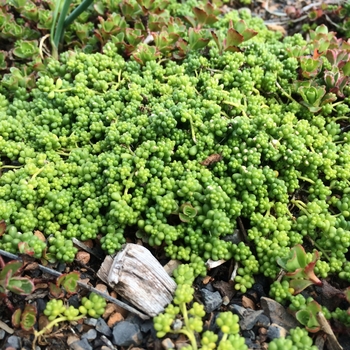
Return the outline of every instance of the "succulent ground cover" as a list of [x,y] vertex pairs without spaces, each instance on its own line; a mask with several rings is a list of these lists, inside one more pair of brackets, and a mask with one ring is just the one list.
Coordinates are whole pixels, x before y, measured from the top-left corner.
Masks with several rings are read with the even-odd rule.
[[[3,74],[0,84],[0,248],[11,253],[31,255],[43,264],[73,263],[78,250],[71,240],[90,241],[110,255],[119,250],[125,242],[139,240],[159,254],[183,262],[173,274],[179,286],[173,303],[153,321],[159,337],[172,333],[186,335],[192,348],[244,349],[236,317],[230,313],[221,313],[215,322],[224,335],[203,330],[204,307],[192,302],[195,277],[207,275],[207,259],[233,261],[235,266],[232,276],[233,288],[241,294],[252,288],[259,274],[270,280],[269,295],[292,311],[302,327],[292,332],[288,338],[270,342],[270,349],[313,347],[310,335],[321,330],[320,311],[332,323],[350,324],[349,303],[350,264],[348,250],[350,243],[349,205],[350,149],[349,121],[350,103],[350,44],[347,39],[348,6],[321,8],[307,32],[307,38],[299,34],[282,37],[282,33],[269,30],[261,19],[244,8],[225,12],[222,2],[125,1],[96,1],[66,28],[59,45],[54,45],[56,2],[15,1],[0,3],[1,44],[9,50],[0,52],[0,63]],[[44,313],[51,322],[78,320],[88,313],[93,317],[103,314],[103,302],[94,295],[82,300],[82,307],[70,309],[59,302],[49,301]],[[15,277],[14,264],[1,263],[0,288],[8,300],[12,293],[27,295],[33,284],[24,277]],[[325,280],[334,282],[343,301],[330,308],[302,293],[314,285],[321,287]],[[343,19],[339,34],[316,20],[339,12]],[[23,308],[23,314],[18,312],[15,324],[28,329],[28,316],[35,327],[36,310]],[[49,291],[64,298],[74,276],[57,282]],[[184,319],[183,328],[173,329],[174,320]],[[72,2],[68,14],[80,3]],[[35,340],[44,332],[34,331]]]

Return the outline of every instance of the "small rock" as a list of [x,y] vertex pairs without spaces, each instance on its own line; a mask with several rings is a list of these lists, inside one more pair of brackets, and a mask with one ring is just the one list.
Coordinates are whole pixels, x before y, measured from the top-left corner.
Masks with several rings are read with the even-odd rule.
[[121,313],[117,312],[116,312],[112,314],[109,318],[107,322],[107,325],[110,327],[112,327],[119,322],[123,321],[124,319],[124,318]]
[[109,295],[108,290],[106,285],[99,283],[101,284],[97,284],[95,287],[95,289],[99,290],[99,291],[108,295]]
[[243,337],[247,339],[247,338],[253,341],[254,340],[256,339],[256,336],[254,331],[252,330],[243,330],[242,333]]
[[237,304],[231,304],[233,305],[229,305],[229,307],[230,311],[231,311],[235,314],[239,316],[241,318],[243,318],[244,314],[245,314],[246,310],[245,308]]
[[228,296],[225,295],[222,299],[223,305],[227,306],[230,302],[230,298],[229,300]]
[[102,319],[107,319],[113,312],[117,311],[116,308],[117,305],[113,303],[107,303],[105,310],[105,311],[102,316],[104,318]]
[[98,349],[105,345],[105,344],[100,337],[99,337],[95,339],[92,344],[93,348],[94,349]]
[[93,350],[92,346],[89,344],[88,340],[84,338],[71,344],[70,347],[73,350]]
[[269,318],[264,314],[261,314],[257,319],[256,326],[261,327],[269,328],[267,327],[269,327],[271,323]]
[[84,327],[83,324],[77,324],[75,327],[75,328],[78,333],[82,333],[84,331]]
[[282,337],[285,338],[287,334],[288,333],[286,329],[274,323],[270,325],[267,331],[267,337],[271,340]]
[[0,340],[4,339],[4,338],[6,334],[6,332],[2,329],[0,329]]
[[102,345],[101,350],[111,350],[113,349],[107,346],[103,346]]
[[68,300],[69,305],[71,305],[78,309],[81,304],[79,298],[78,294],[74,294],[76,295],[71,296]]
[[10,346],[16,349],[20,349],[21,347],[21,339],[17,336],[13,335],[11,336],[7,339],[7,343],[9,347]]
[[143,321],[141,325],[140,324],[140,328],[141,332],[146,333],[155,328],[154,327],[153,319],[151,319]]
[[66,267],[66,263],[60,262],[56,268],[58,272],[64,273],[63,272],[65,271]]
[[97,323],[98,320],[94,318],[87,318],[85,319],[84,320],[84,324],[95,327]]
[[242,320],[239,323],[242,330],[251,330],[257,322],[258,318],[264,311],[262,310],[254,311],[250,309],[246,309],[246,311],[244,315]]
[[80,262],[86,265],[90,260],[90,254],[87,252],[84,251],[80,251],[77,253],[75,258]]
[[230,300],[232,299],[236,292],[237,291],[233,288],[233,284],[228,282],[222,281],[217,281],[213,283],[214,288],[220,292],[220,293],[223,297],[225,296]]
[[263,297],[262,297],[260,301],[260,302],[265,314],[269,317],[272,323],[275,323],[282,327],[287,329],[288,332],[291,328],[296,328],[299,324],[298,322],[292,315],[288,314],[283,306],[274,300],[269,298]]
[[110,337],[112,333],[112,331],[105,321],[101,318],[97,319],[96,330],[100,333],[104,334],[105,336]]
[[67,339],[67,345],[69,346],[73,343],[78,341],[81,339],[78,336],[74,335],[69,335]]
[[162,341],[161,345],[162,344],[163,349],[167,350],[168,349],[174,349],[174,344],[171,340],[170,338],[166,338]]
[[97,335],[97,333],[95,329],[90,329],[89,331],[84,334],[83,334],[81,338],[83,339],[87,339],[89,341],[96,339]]
[[114,345],[112,343],[106,336],[102,335],[100,339],[101,339],[106,346],[112,349],[115,349]]
[[203,297],[203,301],[205,306],[205,311],[208,313],[210,313],[220,307],[222,303],[222,299],[220,294],[218,291],[214,292],[212,292],[206,289],[202,289],[201,292]]
[[118,346],[122,346],[139,345],[142,341],[142,335],[139,327],[135,324],[128,321],[121,321],[116,324],[113,328],[113,343]]

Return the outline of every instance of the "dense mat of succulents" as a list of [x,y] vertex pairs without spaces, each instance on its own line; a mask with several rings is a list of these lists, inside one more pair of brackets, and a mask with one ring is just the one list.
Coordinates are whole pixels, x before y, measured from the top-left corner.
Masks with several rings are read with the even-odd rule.
[[[30,251],[39,260],[72,262],[77,250],[70,239],[99,241],[107,254],[118,252],[130,231],[152,246],[163,246],[167,256],[189,264],[178,271],[179,285],[190,285],[195,277],[206,273],[204,260],[232,259],[239,264],[235,278],[235,288],[244,292],[254,284],[254,275],[260,273],[275,280],[282,267],[288,272],[282,282],[276,281],[271,289],[271,296],[282,302],[290,302],[296,310],[305,311],[298,319],[311,331],[320,326],[310,321],[314,315],[313,300],[302,299],[298,293],[312,283],[321,283],[317,277],[337,276],[347,283],[350,279],[349,247],[350,243],[350,163],[349,106],[350,44],[322,25],[311,31],[308,42],[299,34],[282,39],[279,34],[267,30],[262,21],[245,10],[221,14],[216,3],[189,2],[185,4],[156,2],[98,2],[66,31],[64,39],[74,49],[62,52],[59,59],[51,58],[43,59],[43,43],[38,40],[50,26],[50,1],[39,4],[49,9],[38,12],[27,2],[1,6],[1,20],[11,22],[19,12],[23,17],[12,23],[28,33],[2,32],[1,37],[9,43],[18,40],[10,54],[19,58],[10,69],[11,57],[3,54],[2,69],[6,72],[0,84],[0,218],[3,222],[0,248],[13,253]],[[239,242],[231,240],[238,220],[247,228],[246,237]],[[331,313],[326,314],[350,323],[346,309]],[[38,30],[20,24],[39,21]],[[97,21],[86,22],[95,12],[101,15]]]

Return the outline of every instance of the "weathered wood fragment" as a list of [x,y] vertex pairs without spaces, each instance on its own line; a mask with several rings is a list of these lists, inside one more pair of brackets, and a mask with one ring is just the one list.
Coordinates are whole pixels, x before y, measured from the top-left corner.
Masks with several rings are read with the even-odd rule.
[[111,286],[118,294],[137,308],[152,317],[164,311],[164,307],[168,305],[172,300],[176,285],[173,279],[168,275],[163,267],[147,248],[134,244],[126,244],[122,250],[117,253],[114,258],[107,256],[97,274],[100,279]]

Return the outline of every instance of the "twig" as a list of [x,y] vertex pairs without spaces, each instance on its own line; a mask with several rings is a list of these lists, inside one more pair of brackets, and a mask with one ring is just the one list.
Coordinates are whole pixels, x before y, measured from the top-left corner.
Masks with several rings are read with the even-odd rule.
[[93,255],[100,260],[103,260],[103,257],[99,254],[91,249],[83,243],[77,239],[76,238],[72,238],[73,243],[89,253]]
[[[107,300],[115,304],[116,304],[126,310],[135,314],[144,320],[149,319],[150,317],[129,305],[104,293],[97,289],[82,282],[78,281],[77,284],[81,287],[88,290],[88,291],[93,292],[101,296]],[[62,274],[52,269],[51,269],[39,264],[38,267],[42,272],[48,273],[56,277],[60,277]],[[6,256],[7,257],[11,259],[22,261],[22,258],[14,254],[12,254],[0,249],[0,255]]]
[[321,326],[321,329],[326,333],[327,337],[328,345],[330,350],[343,350],[343,348],[339,343],[330,326],[327,320],[322,312],[317,312],[316,317]]

